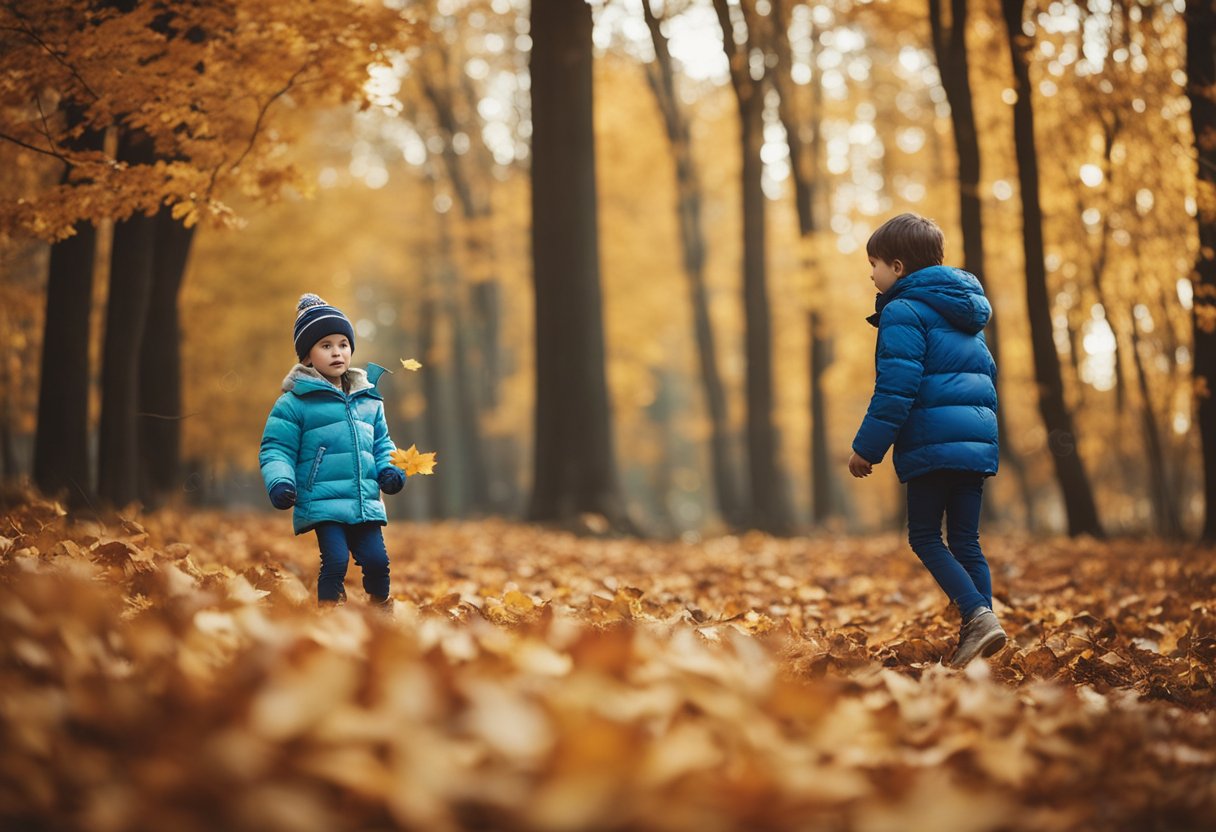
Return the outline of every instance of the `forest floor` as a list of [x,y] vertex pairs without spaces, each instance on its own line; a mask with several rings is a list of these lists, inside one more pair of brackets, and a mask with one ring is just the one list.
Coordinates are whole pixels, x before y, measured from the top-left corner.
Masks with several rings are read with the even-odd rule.
[[387,527],[396,611],[389,617],[363,603],[359,570],[352,562],[344,608],[315,609],[315,539],[291,536],[288,516],[169,512],[102,521],[72,521],[57,505],[25,495],[9,502],[0,518],[0,827],[30,829],[316,832],[403,829],[858,830],[862,832],[976,832],[1007,830],[1198,830],[1216,819],[1216,551],[1155,542],[986,538],[1000,617],[1012,641],[1001,654],[957,672],[942,665],[954,646],[959,621],[900,537],[723,537],[694,544],[594,539],[498,521]]

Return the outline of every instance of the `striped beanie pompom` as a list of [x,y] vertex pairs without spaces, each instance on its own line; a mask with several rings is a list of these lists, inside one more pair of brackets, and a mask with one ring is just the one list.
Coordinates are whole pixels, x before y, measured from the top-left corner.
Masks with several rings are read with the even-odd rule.
[[348,318],[337,308],[328,304],[316,294],[306,293],[299,299],[293,334],[294,345],[298,357],[302,362],[317,342],[326,336],[336,334],[345,335],[350,342],[352,354],[355,347],[354,330]]

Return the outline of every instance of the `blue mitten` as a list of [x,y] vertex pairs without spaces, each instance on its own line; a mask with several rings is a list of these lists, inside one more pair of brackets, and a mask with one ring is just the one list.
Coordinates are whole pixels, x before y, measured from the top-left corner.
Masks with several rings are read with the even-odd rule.
[[396,467],[388,467],[381,470],[378,476],[379,486],[384,493],[392,495],[401,491],[404,485],[405,477],[402,471]]
[[269,492],[269,496],[273,506],[277,509],[284,510],[291,508],[296,502],[297,495],[294,486],[289,483],[281,482],[274,485]]

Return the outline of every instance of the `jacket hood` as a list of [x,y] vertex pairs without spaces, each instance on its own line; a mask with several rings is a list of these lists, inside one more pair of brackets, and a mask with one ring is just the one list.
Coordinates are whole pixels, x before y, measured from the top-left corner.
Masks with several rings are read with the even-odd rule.
[[886,292],[876,297],[875,314],[866,319],[877,328],[882,310],[892,301],[903,298],[919,301],[931,307],[955,328],[969,334],[976,334],[984,329],[991,317],[991,306],[978,279],[973,275],[960,269],[943,266],[932,266],[912,273],[900,279]]
[[[303,393],[310,389],[337,389],[314,368],[298,363],[291,368],[282,383],[282,391]],[[386,370],[378,365],[369,363],[367,370],[353,367],[347,370],[346,375],[350,384],[350,394],[374,388],[379,378]]]

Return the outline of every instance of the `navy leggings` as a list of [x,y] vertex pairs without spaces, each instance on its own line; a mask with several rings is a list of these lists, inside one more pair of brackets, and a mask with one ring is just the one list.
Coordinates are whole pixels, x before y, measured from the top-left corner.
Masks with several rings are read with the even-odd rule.
[[336,602],[345,598],[344,581],[351,553],[362,570],[364,590],[376,599],[386,599],[389,594],[389,564],[380,524],[373,522],[349,525],[333,522],[324,522],[315,527],[321,556],[321,564],[317,587],[318,602]]
[[[992,607],[992,592],[989,566],[980,547],[978,530],[984,478],[983,474],[961,471],[938,471],[907,481],[908,539],[914,551],[946,594],[958,607],[965,621],[981,606]],[[948,547],[941,541],[942,515],[946,517]]]

